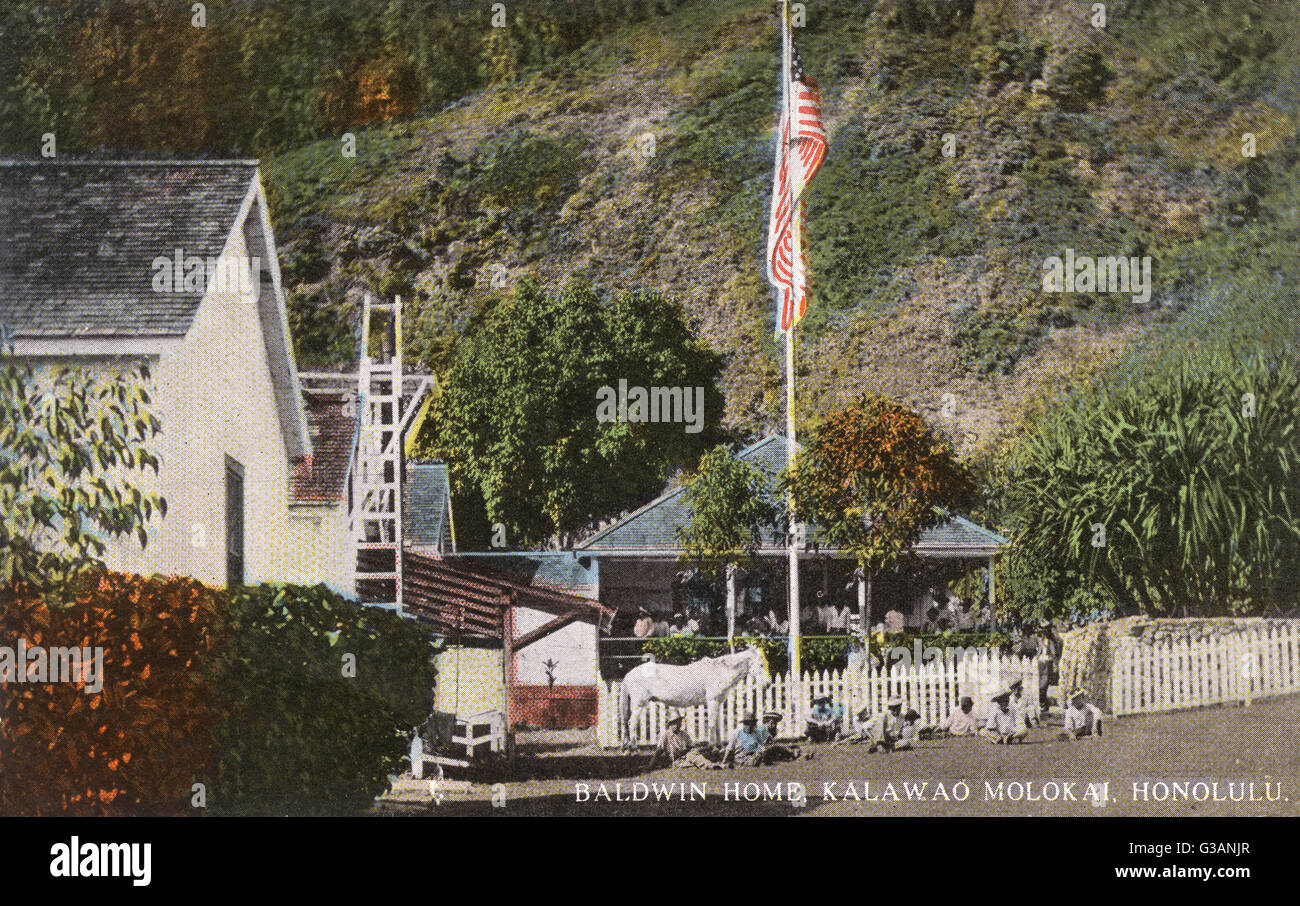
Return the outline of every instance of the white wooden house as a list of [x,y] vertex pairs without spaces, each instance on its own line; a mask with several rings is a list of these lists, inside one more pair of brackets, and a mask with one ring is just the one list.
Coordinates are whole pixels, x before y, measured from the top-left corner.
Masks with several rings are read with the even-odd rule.
[[[0,160],[0,321],[13,336],[15,353],[43,370],[63,363],[104,370],[142,361],[151,365],[153,409],[163,426],[154,451],[162,458],[158,484],[169,505],[168,516],[152,520],[149,545],[120,542],[109,555],[110,566],[133,572],[189,575],[212,585],[277,581],[326,584],[351,594],[355,559],[349,534],[345,485],[355,444],[356,416],[339,394],[304,394],[296,371],[276,249],[256,160],[197,161]],[[183,265],[169,273],[168,260]]]

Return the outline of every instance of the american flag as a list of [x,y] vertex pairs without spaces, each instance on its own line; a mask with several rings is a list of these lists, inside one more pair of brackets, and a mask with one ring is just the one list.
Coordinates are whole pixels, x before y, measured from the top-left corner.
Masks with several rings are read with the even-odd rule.
[[[795,230],[802,228],[804,217],[802,193],[820,168],[826,153],[826,138],[820,110],[820,95],[815,81],[805,73],[801,60],[793,52],[785,98],[794,98],[795,118],[793,135],[790,130],[788,107],[783,105],[778,131],[780,137],[776,152],[773,200],[769,222],[768,252],[769,280],[778,290],[777,323],[779,331],[788,331],[806,312],[805,265],[801,248],[798,262],[794,260]],[[792,194],[799,207],[799,223],[792,220]],[[791,163],[794,171],[792,193]]]

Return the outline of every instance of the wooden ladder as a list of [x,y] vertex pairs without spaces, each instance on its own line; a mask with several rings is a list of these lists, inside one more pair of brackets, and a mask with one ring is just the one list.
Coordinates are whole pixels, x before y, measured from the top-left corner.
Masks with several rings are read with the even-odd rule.
[[392,303],[376,303],[368,294],[364,297],[362,341],[358,380],[361,423],[351,497],[352,530],[356,555],[356,593],[360,602],[402,611],[403,526],[402,397],[402,310],[400,296]]

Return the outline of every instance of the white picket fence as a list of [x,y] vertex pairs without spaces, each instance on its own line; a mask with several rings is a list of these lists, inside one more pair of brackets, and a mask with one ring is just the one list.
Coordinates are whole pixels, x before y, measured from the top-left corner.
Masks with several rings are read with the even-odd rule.
[[[746,712],[778,711],[783,715],[779,732],[792,737],[803,733],[793,716],[795,697],[802,696],[802,714],[807,715],[813,699],[827,694],[845,709],[844,730],[850,732],[852,716],[865,707],[873,712],[884,711],[884,703],[896,695],[902,699],[904,709],[913,708],[920,713],[922,726],[939,724],[964,695],[970,695],[979,706],[1016,677],[1022,677],[1027,694],[1035,697],[1038,687],[1038,666],[1035,659],[974,652],[950,663],[938,662],[838,671],[804,672],[802,685],[791,683],[787,675],[776,675],[765,687],[746,679],[730,692],[721,709],[721,731],[724,737],[734,731]],[[707,708],[701,705],[679,710],[653,701],[632,722],[635,745],[656,745],[668,719],[681,714],[685,719],[684,728],[695,740],[708,739]],[[615,747],[624,743],[618,717],[619,681],[598,682],[597,740],[602,747]]]
[[1232,634],[1193,640],[1167,640],[1152,643],[1128,636],[1116,641],[1111,662],[1111,709],[1117,715],[1157,712],[1250,700],[1267,696],[1300,692],[1300,625],[1263,625]]

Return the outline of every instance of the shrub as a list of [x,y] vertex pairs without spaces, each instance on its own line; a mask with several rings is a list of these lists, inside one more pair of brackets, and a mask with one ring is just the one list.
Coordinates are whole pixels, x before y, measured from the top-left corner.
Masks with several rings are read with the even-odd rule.
[[229,604],[230,643],[213,669],[218,702],[226,716],[214,734],[214,769],[207,788],[213,813],[310,815],[360,812],[388,788],[388,774],[401,773],[406,745],[405,732],[427,720],[432,679],[428,633],[422,625],[391,612],[357,604],[326,588],[269,584],[236,590]]
[[[712,657],[727,652],[731,647],[727,639],[695,636],[669,636],[647,639],[643,644],[643,652],[653,655],[657,662],[672,664],[688,664],[705,657]],[[854,637],[853,636],[801,637],[801,663],[804,671],[818,671],[844,668]],[[734,640],[737,647],[752,645],[763,650],[770,672],[775,675],[787,672],[789,668],[788,645],[785,637],[764,637],[742,636]]]
[[1103,97],[1106,87],[1114,79],[1115,71],[1098,49],[1092,46],[1085,46],[1069,53],[1060,64],[1052,89],[1063,109],[1077,111],[1084,109],[1090,103]]
[[1300,558],[1300,522],[1291,503],[1300,493],[1300,471],[1294,441],[1300,430],[1300,369],[1292,352],[1218,353],[1204,345],[1195,356],[1118,373],[1082,390],[1044,415],[1017,448],[1006,486],[1017,544],[1040,568],[1074,580],[1082,590],[1095,583],[1122,612],[1190,615],[1266,613],[1294,599],[1294,565]]
[[102,668],[76,682],[0,683],[0,812],[21,815],[171,815],[188,813],[192,782],[206,769],[211,734],[216,718],[210,693],[198,667],[218,643],[219,594],[187,578],[145,578],[113,572],[89,573],[43,596],[20,592],[11,595],[0,613],[0,638],[15,648],[19,640],[48,649],[58,646],[102,647]]
[[974,0],[894,0],[882,5],[888,25],[911,32],[945,36],[967,27],[972,19],[975,6]]

